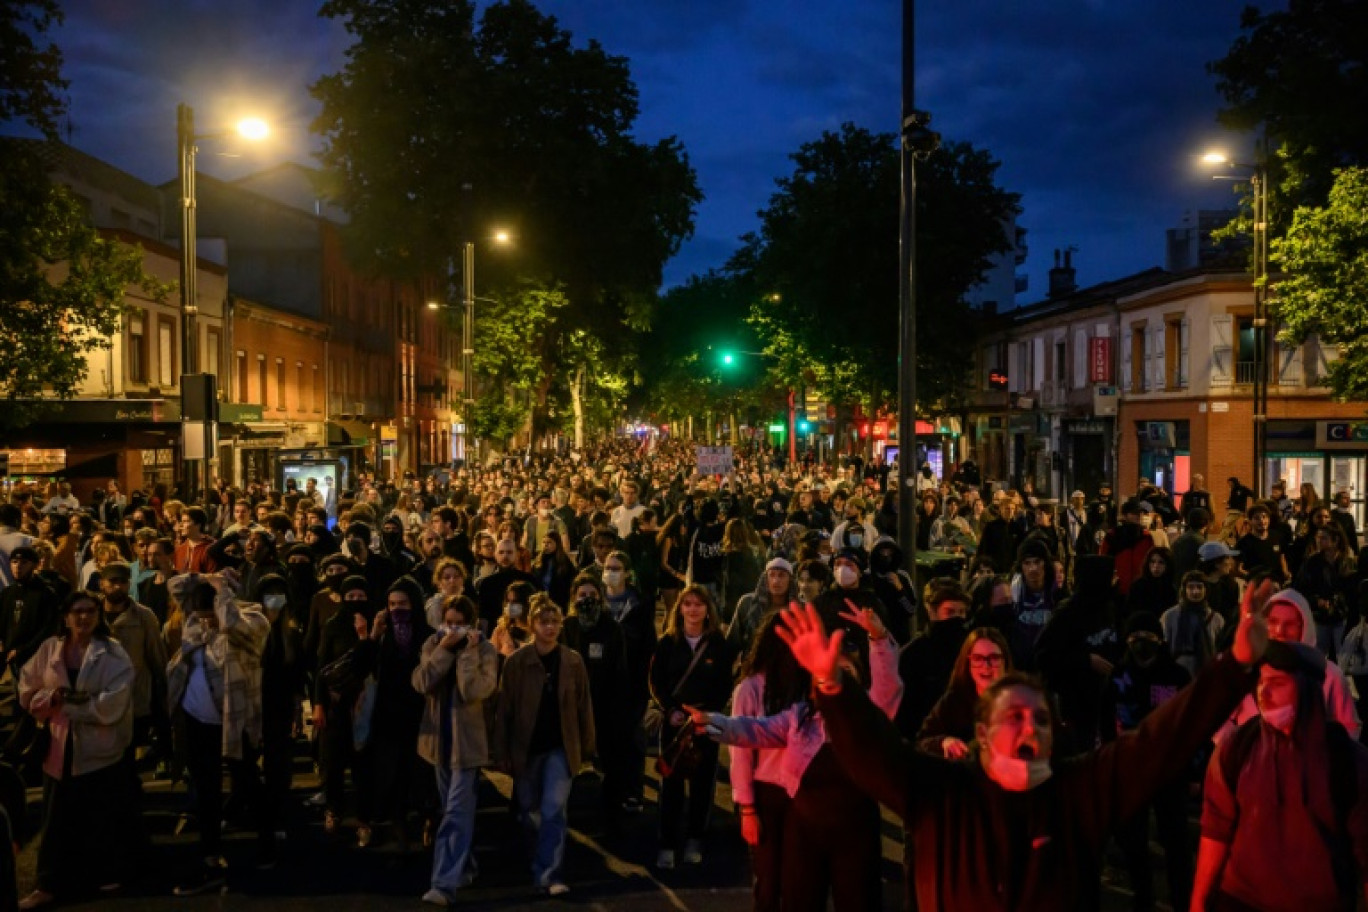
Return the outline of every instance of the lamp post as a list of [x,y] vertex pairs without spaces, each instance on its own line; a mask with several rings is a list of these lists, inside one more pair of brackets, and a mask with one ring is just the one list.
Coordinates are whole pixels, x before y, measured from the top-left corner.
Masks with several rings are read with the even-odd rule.
[[[217,413],[216,377],[199,373],[197,278],[196,171],[196,141],[229,135],[228,131],[196,135],[193,107],[182,103],[177,105],[177,135],[181,250],[179,282],[181,321],[182,483],[184,497],[193,497],[197,483],[197,464],[201,459],[204,464],[204,488],[208,486],[208,472],[213,453]],[[245,138],[259,141],[270,131],[263,121],[250,117],[239,122],[235,132]]]
[[[475,304],[477,300],[489,303],[497,303],[487,298],[478,298],[475,294],[474,272],[475,268],[475,242],[468,240],[462,245],[462,355],[461,362],[462,384],[462,422],[466,429],[467,447],[472,449],[469,430],[475,401],[474,346]],[[497,244],[506,245],[513,239],[508,231],[498,230],[489,238]],[[444,305],[434,300],[427,303],[428,309],[441,309]]]
[[915,109],[915,0],[902,0],[902,70],[900,158],[901,172],[900,216],[899,329],[899,371],[898,542],[903,552],[907,571],[915,577],[916,547],[916,476],[916,380],[917,354],[916,316],[916,157],[933,153],[939,144],[939,136],[928,128],[930,115]]
[[[1253,416],[1253,487],[1256,497],[1264,497],[1267,491],[1266,465],[1269,369],[1268,266],[1268,177],[1266,143],[1261,139],[1256,147],[1255,161],[1251,163],[1233,161],[1222,152],[1214,151],[1205,154],[1201,160],[1210,165],[1243,169],[1249,173],[1252,197],[1254,294],[1252,406]],[[1217,174],[1212,179],[1234,179],[1231,175]]]

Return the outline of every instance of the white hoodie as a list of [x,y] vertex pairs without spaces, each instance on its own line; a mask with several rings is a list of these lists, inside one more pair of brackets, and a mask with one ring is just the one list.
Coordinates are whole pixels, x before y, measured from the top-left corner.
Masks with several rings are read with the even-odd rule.
[[[1358,741],[1362,725],[1356,710],[1354,701],[1343,673],[1336,664],[1327,660],[1323,688],[1328,718],[1342,725],[1354,741]],[[1303,618],[1302,643],[1316,649],[1316,626],[1308,603],[1300,593],[1291,589],[1283,589],[1269,600],[1269,607],[1280,602],[1291,604],[1298,608]],[[1255,696],[1251,694],[1245,697],[1234,715],[1217,733],[1213,740],[1218,744],[1237,729],[1243,723],[1259,714]]]

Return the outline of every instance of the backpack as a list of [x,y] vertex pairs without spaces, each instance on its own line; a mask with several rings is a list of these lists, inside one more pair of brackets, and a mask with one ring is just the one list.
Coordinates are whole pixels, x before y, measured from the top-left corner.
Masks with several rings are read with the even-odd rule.
[[[1354,743],[1345,729],[1339,723],[1327,721],[1327,744],[1329,756],[1331,793],[1335,798],[1335,816],[1340,833],[1347,833],[1347,819],[1358,800],[1358,787],[1354,753]],[[1222,746],[1219,764],[1222,776],[1232,795],[1236,795],[1239,777],[1248,760],[1258,737],[1261,718],[1257,715],[1241,725]]]

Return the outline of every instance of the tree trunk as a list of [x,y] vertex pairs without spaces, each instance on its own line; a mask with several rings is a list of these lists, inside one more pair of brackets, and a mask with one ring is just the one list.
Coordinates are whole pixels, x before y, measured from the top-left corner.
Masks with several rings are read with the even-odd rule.
[[582,451],[584,444],[584,428],[583,395],[582,387],[584,379],[585,369],[581,364],[577,368],[570,388],[574,418],[574,435],[575,447],[576,451]]

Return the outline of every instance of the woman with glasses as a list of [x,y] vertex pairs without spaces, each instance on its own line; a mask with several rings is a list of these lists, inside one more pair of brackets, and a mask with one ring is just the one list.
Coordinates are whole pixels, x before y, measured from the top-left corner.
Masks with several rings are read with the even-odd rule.
[[117,891],[130,865],[128,833],[135,830],[132,777],[124,756],[134,734],[131,705],[135,673],[131,660],[116,640],[111,639],[99,598],[80,589],[67,597],[61,606],[62,632],[44,641],[19,675],[19,701],[22,708],[48,727],[50,743],[43,765],[45,784],[44,831],[37,858],[37,888],[18,905],[22,909],[38,909],[94,886],[106,895]]
[[974,714],[980,695],[1012,668],[1010,653],[1006,640],[1000,632],[990,626],[972,630],[960,649],[947,689],[923,722],[916,740],[918,747],[925,752],[951,759],[968,758],[970,745],[974,740]]

